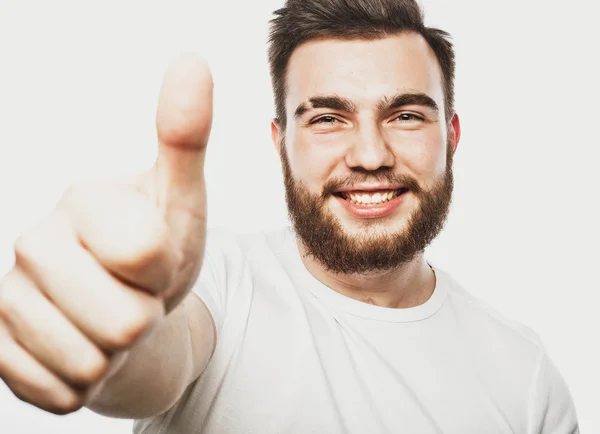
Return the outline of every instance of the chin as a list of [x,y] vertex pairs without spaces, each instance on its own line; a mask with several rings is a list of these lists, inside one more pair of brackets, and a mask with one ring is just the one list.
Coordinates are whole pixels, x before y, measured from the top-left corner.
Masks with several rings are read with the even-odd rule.
[[375,237],[394,237],[402,234],[406,231],[407,223],[406,219],[386,219],[386,221],[376,221],[372,220],[360,222],[346,222],[340,221],[340,226],[343,232],[349,236],[370,238]]
[[345,216],[334,213],[341,229],[344,234],[355,239],[365,238],[382,237],[386,238],[401,235],[407,230],[408,222],[408,217],[404,215],[399,215],[391,216],[379,219],[358,219]]

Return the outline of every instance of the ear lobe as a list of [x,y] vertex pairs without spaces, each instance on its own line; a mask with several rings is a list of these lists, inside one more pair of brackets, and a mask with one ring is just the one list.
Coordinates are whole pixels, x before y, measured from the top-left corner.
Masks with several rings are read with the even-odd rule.
[[455,153],[457,149],[461,136],[461,128],[459,116],[455,113],[451,119],[448,132],[450,136],[449,138],[453,149],[453,153]]
[[273,143],[278,154],[281,156],[281,138],[282,136],[280,130],[280,124],[279,120],[276,118],[272,120],[271,125],[271,134]]

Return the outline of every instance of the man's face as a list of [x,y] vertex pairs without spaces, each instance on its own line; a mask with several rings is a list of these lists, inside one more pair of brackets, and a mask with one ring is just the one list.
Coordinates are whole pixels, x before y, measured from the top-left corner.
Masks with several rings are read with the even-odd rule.
[[442,76],[434,54],[423,38],[413,32],[377,40],[319,40],[306,43],[296,49],[289,62],[287,80],[288,88],[286,102],[287,124],[284,132],[273,126],[274,140],[279,144],[286,186],[286,196],[291,218],[297,233],[309,253],[330,271],[347,274],[389,270],[413,259],[441,230],[449,207],[452,189],[451,161],[459,132],[458,118],[454,117],[450,126],[445,122]]

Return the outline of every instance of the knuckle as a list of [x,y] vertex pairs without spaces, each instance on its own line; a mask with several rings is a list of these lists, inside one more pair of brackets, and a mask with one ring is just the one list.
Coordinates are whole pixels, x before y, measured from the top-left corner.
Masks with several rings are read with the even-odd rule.
[[109,369],[109,360],[105,357],[97,355],[88,356],[84,359],[80,359],[72,371],[72,380],[78,384],[87,385],[91,385],[100,381]]
[[5,379],[8,386],[11,391],[16,397],[22,401],[54,414],[61,415],[65,415],[78,410],[84,405],[84,400],[82,394],[76,392],[67,386],[58,386],[52,381],[39,380],[35,382],[28,378],[12,378],[11,380]]
[[36,246],[38,242],[38,232],[34,229],[29,229],[21,234],[17,239],[14,244],[14,251],[16,256],[17,262],[22,262],[29,263],[35,255],[35,251],[37,250]]
[[107,334],[104,339],[110,348],[116,350],[123,350],[132,346],[151,325],[153,322],[153,316],[148,312],[141,309],[136,313],[128,315],[127,319],[122,317],[119,321],[115,321],[113,325],[107,330]]
[[1,332],[0,337],[0,378],[7,386],[14,396],[24,402],[53,413],[63,415],[79,410],[84,404],[85,390],[74,389],[48,371],[42,369],[30,360],[19,357],[15,358],[16,343]]
[[161,124],[160,132],[166,145],[173,144],[193,145],[199,142],[195,129],[191,129],[189,126],[191,118],[181,117],[173,120],[167,124]]
[[43,377],[22,379],[20,383],[23,387],[28,388],[30,393],[41,400],[45,400],[51,403],[57,400],[59,396],[61,384],[55,379],[48,375],[41,376]]
[[18,291],[15,285],[10,285],[3,282],[0,286],[0,318],[3,318],[9,320],[17,316],[20,308],[19,298],[17,292]]
[[137,264],[144,264],[153,260],[162,253],[167,235],[166,227],[163,219],[151,203],[144,198],[136,198],[136,206],[132,206],[128,213],[125,215],[123,223],[128,233],[133,235],[125,246],[130,262]]
[[149,267],[155,266],[162,256],[163,255],[164,245],[160,232],[157,227],[153,234],[143,234],[136,240],[129,245],[129,249],[125,253],[121,259],[121,266],[130,270],[139,272],[145,270]]
[[64,221],[58,213],[52,213],[47,217],[28,229],[21,233],[14,243],[14,250],[17,264],[23,265],[25,269],[34,268],[44,263],[52,250],[51,245],[56,244],[59,233],[63,235],[67,233],[64,225]]
[[72,413],[81,409],[84,405],[85,401],[81,395],[71,391],[67,393],[63,393],[56,397],[52,403],[49,411],[54,414],[59,415],[66,415]]

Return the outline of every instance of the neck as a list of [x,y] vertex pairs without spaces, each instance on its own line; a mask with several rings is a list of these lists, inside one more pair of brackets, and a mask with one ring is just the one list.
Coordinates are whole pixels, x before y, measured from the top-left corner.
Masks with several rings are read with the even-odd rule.
[[361,275],[355,274],[349,275],[332,273],[310,255],[302,242],[298,241],[298,245],[304,265],[313,276],[324,284],[342,295],[367,303],[388,308],[409,308],[423,304],[429,299],[435,289],[435,274],[424,258],[423,254],[418,255],[410,262],[403,264],[392,270],[375,272]]

